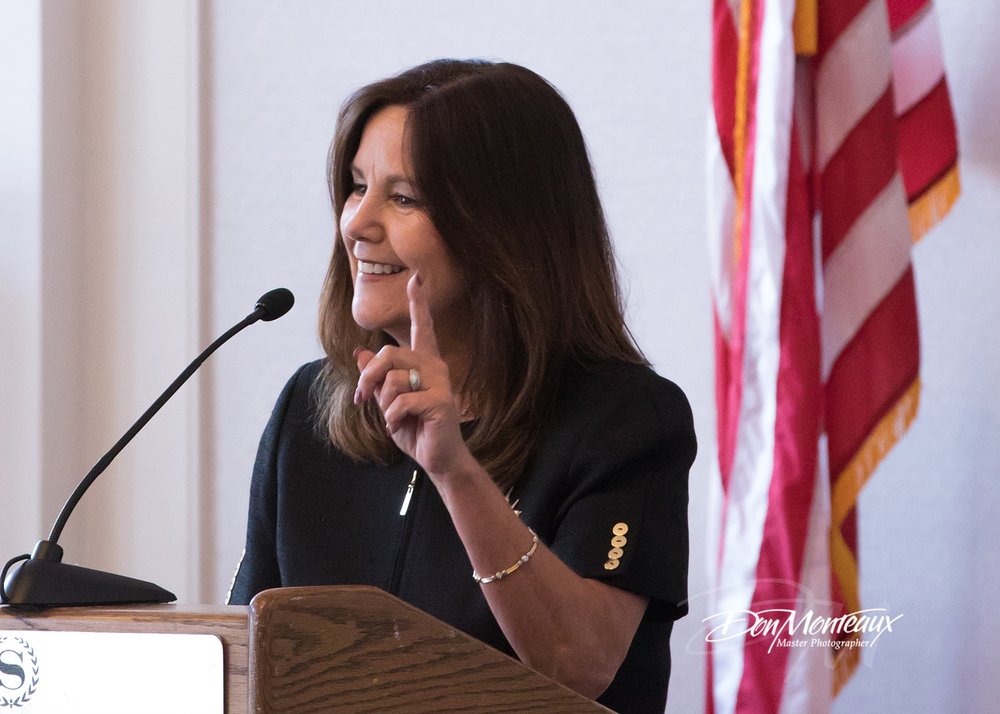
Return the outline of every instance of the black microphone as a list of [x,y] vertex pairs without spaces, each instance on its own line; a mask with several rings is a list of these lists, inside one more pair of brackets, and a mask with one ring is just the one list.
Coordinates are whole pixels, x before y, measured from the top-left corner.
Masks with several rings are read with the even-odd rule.
[[[39,541],[30,556],[26,554],[12,558],[0,572],[0,601],[6,604],[22,606],[65,606],[140,603],[164,603],[176,600],[175,595],[151,583],[123,576],[62,563],[63,550],[57,542],[70,515],[88,488],[132,439],[215,350],[243,329],[258,321],[272,321],[286,314],[294,304],[294,295],[286,288],[277,288],[266,293],[257,300],[254,311],[209,345],[170,385],[111,449],[90,470],[64,505],[52,528],[48,539]],[[19,561],[25,561],[8,576],[8,570]]]
[[248,318],[254,315],[259,315],[259,319],[266,322],[272,321],[281,317],[289,311],[294,304],[294,296],[287,288],[276,288],[266,293],[260,297],[255,305],[255,311]]

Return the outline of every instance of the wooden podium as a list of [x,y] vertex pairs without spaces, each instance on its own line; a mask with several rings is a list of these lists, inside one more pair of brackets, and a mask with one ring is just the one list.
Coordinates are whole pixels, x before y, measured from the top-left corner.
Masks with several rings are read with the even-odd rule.
[[211,634],[222,639],[225,663],[225,709],[227,713],[264,712],[398,711],[403,712],[473,711],[492,712],[512,711],[579,712],[608,710],[539,674],[515,660],[382,591],[368,586],[326,586],[276,589],[260,593],[249,606],[181,606],[173,605],[67,608],[28,610],[0,607],[0,630],[70,631]]

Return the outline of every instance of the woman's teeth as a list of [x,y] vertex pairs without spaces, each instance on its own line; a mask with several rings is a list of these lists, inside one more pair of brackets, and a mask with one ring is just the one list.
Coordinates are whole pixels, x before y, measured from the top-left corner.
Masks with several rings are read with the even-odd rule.
[[385,264],[367,262],[359,259],[358,266],[359,271],[366,274],[392,274],[400,272],[405,269],[401,266],[397,266]]

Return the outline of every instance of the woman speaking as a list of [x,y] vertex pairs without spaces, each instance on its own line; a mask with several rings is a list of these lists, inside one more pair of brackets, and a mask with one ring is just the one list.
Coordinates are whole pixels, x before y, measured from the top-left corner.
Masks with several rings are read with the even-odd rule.
[[321,304],[320,335],[326,358],[300,368],[282,392],[262,439],[252,481],[246,548],[229,601],[244,605],[258,592],[271,587],[329,584],[375,585],[615,710],[662,712],[667,692],[671,622],[686,613],[688,472],[697,451],[690,408],[680,388],[651,371],[625,326],[610,241],[582,134],[570,108],[551,84],[527,69],[511,64],[442,59],[359,89],[343,105],[330,151],[328,177],[338,228]]

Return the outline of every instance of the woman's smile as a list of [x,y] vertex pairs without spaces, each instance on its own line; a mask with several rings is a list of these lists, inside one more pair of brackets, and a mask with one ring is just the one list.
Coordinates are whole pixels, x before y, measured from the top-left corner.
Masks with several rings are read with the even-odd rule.
[[389,275],[401,272],[405,269],[403,266],[374,262],[370,262],[359,259],[357,262],[359,274],[372,275]]

